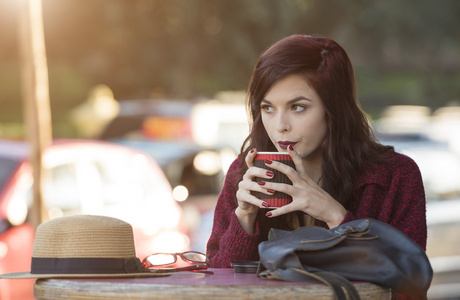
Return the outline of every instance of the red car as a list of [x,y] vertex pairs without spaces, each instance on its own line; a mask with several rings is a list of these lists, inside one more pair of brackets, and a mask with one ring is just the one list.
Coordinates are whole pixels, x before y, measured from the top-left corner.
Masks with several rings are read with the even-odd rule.
[[[180,252],[190,249],[190,242],[182,216],[182,211],[178,203],[173,199],[171,186],[160,167],[149,155],[126,146],[105,142],[77,140],[57,141],[46,150],[43,156],[43,198],[50,219],[62,216],[77,214],[105,215],[125,220],[133,225],[137,256],[141,259],[149,254],[156,252]],[[34,229],[26,220],[32,201],[32,185],[33,181],[31,164],[28,160],[29,145],[24,142],[8,141],[0,140],[0,273],[4,273],[30,270],[30,263],[34,234]],[[0,279],[0,299],[32,299],[33,280],[8,280]]]

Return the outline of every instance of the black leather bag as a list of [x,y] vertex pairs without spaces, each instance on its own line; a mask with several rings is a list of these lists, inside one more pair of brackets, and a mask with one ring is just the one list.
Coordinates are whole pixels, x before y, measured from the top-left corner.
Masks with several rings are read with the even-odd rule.
[[346,299],[342,288],[346,289],[351,299],[360,299],[355,287],[348,281],[362,281],[371,282],[410,296],[425,298],[433,276],[432,268],[424,250],[404,234],[388,224],[370,218],[352,221],[331,229],[327,229],[314,226],[303,227],[293,231],[287,231],[275,229],[270,230],[268,241],[259,244],[260,263],[267,269],[258,275],[267,279],[277,279],[291,281],[310,281],[314,278],[328,284],[333,288],[337,298]]

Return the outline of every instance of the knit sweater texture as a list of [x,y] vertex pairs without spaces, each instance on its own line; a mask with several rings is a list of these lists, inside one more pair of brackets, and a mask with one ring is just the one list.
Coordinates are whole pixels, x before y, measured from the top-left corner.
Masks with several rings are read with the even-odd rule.
[[[373,218],[391,225],[400,230],[424,249],[426,249],[427,232],[426,217],[426,202],[422,178],[418,167],[412,159],[404,155],[389,150],[390,161],[383,163],[375,163],[367,165],[357,180],[355,188],[355,197],[346,208],[347,212],[341,224],[354,220],[364,218]],[[225,268],[231,266],[231,262],[252,261],[259,261],[258,246],[260,242],[267,240],[270,227],[270,219],[262,217],[257,219],[254,234],[249,234],[242,229],[235,215],[235,210],[237,206],[236,193],[238,186],[238,177],[236,172],[244,162],[241,158],[237,158],[229,168],[225,182],[216,204],[212,232],[207,244],[207,256],[209,260],[209,267],[216,268]]]

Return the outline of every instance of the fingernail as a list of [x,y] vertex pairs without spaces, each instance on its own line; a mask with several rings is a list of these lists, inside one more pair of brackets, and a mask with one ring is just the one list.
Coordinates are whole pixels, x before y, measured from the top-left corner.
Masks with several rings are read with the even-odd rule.
[[288,149],[291,151],[295,150],[294,149],[292,145],[288,145]]
[[271,217],[272,216],[272,212],[268,212],[264,215],[267,217]]
[[273,194],[275,193],[275,190],[269,189],[266,191],[270,193]]
[[265,164],[270,165],[271,165],[273,161],[271,160],[266,159],[265,162]]
[[267,176],[272,177],[274,176],[274,173],[270,171],[267,171],[266,174]]
[[266,202],[262,202],[262,206],[265,207],[269,207],[269,204]]
[[255,152],[255,148],[254,148],[250,150],[250,153],[254,153]]
[[265,184],[265,182],[263,181],[259,181],[257,182],[260,186],[264,186]]

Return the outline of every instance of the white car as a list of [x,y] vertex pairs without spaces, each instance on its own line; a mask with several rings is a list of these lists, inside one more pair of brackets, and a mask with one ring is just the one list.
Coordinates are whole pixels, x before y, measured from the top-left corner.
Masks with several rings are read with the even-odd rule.
[[[112,143],[82,140],[57,141],[45,150],[43,157],[43,199],[49,219],[67,215],[80,214],[106,215],[124,220],[133,226],[137,256],[141,259],[150,254],[157,252],[179,252],[190,250],[190,242],[180,206],[173,198],[171,186],[163,171],[149,155],[129,147]],[[0,273],[30,270],[30,263],[34,231],[27,221],[27,217],[32,201],[32,167],[28,159],[29,148],[26,142],[0,140]],[[28,299],[32,294],[32,282],[25,280],[0,280],[0,299]]]

